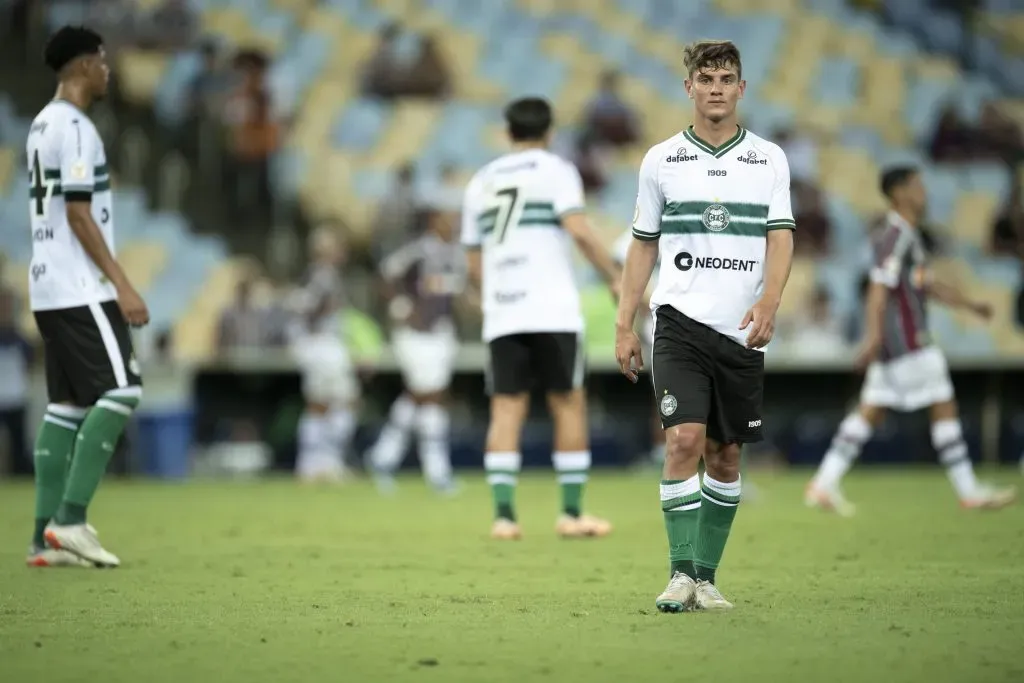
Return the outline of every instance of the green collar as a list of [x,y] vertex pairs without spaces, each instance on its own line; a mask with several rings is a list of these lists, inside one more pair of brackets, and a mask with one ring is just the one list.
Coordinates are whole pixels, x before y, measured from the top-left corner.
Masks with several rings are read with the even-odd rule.
[[740,144],[745,137],[747,131],[743,128],[738,126],[735,135],[721,145],[716,147],[698,137],[695,133],[692,124],[684,132],[684,136],[701,150],[717,158],[721,158],[726,153]]

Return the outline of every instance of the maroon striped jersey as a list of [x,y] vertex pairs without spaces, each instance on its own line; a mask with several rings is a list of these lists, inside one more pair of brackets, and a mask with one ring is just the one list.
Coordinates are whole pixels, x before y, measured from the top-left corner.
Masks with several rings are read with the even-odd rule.
[[886,216],[883,229],[879,231],[874,241],[874,260],[870,277],[873,282],[882,284],[890,290],[886,303],[883,321],[883,342],[880,358],[884,363],[930,345],[931,339],[927,324],[926,254],[920,232],[896,212],[890,211]]

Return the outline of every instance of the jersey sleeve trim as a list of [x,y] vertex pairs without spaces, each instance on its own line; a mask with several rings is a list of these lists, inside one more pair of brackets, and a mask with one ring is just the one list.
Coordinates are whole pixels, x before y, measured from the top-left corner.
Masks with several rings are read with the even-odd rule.
[[656,233],[649,233],[638,230],[634,227],[632,230],[632,236],[636,239],[642,241],[654,241],[659,240],[661,235],[660,231]]
[[65,202],[91,202],[93,192],[89,189],[64,189],[63,194]]
[[766,230],[769,231],[777,229],[784,229],[795,230],[796,226],[794,220],[790,219],[773,219],[766,222]]

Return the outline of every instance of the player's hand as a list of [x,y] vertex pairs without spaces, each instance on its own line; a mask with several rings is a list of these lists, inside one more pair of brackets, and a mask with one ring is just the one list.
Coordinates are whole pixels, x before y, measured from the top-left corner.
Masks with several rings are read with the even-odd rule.
[[978,301],[980,302],[975,302],[970,306],[970,310],[981,319],[987,321],[991,319],[994,313],[991,303]]
[[118,304],[123,316],[129,325],[136,327],[140,327],[146,325],[149,321],[149,314],[147,306],[139,294],[131,285],[127,283],[117,289],[117,298]]
[[863,372],[870,364],[876,360],[881,350],[882,345],[882,341],[880,337],[868,337],[862,343],[856,354],[854,361],[855,368],[859,371]]
[[643,362],[639,338],[633,329],[617,328],[615,348],[616,358],[623,375],[633,383],[638,382],[639,372],[643,370]]
[[743,330],[750,328],[745,345],[749,349],[760,349],[767,345],[773,337],[775,329],[775,317],[777,306],[761,298],[746,314],[738,329]]

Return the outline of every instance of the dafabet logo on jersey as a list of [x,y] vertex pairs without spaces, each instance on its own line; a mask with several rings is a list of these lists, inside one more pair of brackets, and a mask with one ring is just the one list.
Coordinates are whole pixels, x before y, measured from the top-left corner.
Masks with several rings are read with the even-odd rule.
[[744,163],[752,165],[767,165],[769,161],[765,158],[759,158],[754,150],[748,150],[745,155],[741,155],[737,157],[737,160]]
[[671,163],[677,163],[695,161],[697,160],[697,154],[688,155],[686,147],[679,147],[674,156],[671,155],[666,157],[666,162]]

